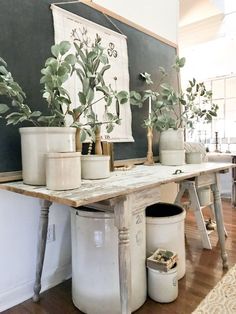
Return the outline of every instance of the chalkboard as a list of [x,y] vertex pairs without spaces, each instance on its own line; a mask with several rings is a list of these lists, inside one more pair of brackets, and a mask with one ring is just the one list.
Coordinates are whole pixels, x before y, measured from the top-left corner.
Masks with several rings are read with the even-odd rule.
[[[1,1],[0,8],[0,56],[6,60],[8,67],[27,95],[27,103],[33,109],[37,109],[45,112],[46,105],[41,96],[40,73],[46,59],[50,54],[50,48],[54,41],[54,37],[52,16],[50,8],[50,4],[59,2],[60,1],[42,0],[9,0],[7,1]],[[176,52],[176,46],[161,40],[134,26],[110,15],[109,18],[99,10],[89,5],[79,2],[73,3],[69,3],[57,4],[62,8],[115,31],[119,30],[127,36],[130,80],[130,90],[135,90],[140,91],[148,88],[139,76],[139,72],[147,72],[151,74],[154,81],[154,89],[159,79],[159,66],[163,66],[169,71],[173,62]],[[145,157],[147,152],[146,129],[141,127],[143,120],[148,114],[148,106],[144,106],[141,110],[136,107],[132,107],[132,129],[135,143],[116,143],[114,146],[115,160],[140,158]],[[21,170],[21,164],[19,126],[15,127],[6,127],[4,121],[0,119],[0,141],[1,145],[0,156],[0,173]],[[155,134],[154,139],[154,155],[158,153],[157,137]],[[177,85],[177,79],[174,75],[171,79],[173,83]]]

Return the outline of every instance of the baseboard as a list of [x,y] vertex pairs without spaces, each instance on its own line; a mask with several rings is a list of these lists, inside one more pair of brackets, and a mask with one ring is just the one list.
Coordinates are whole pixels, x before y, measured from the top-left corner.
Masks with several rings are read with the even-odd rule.
[[[27,282],[19,285],[7,291],[0,291],[0,313],[5,310],[25,301],[25,300],[30,299],[33,295],[33,290],[34,280]],[[71,277],[71,264],[62,267],[54,271],[53,274],[47,275],[47,273],[43,275],[42,280],[42,287],[41,291],[45,291]]]

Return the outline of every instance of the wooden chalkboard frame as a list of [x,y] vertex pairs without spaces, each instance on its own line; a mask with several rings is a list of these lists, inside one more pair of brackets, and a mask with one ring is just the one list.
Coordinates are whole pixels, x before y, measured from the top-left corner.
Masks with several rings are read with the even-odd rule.
[[[44,50],[41,59],[44,57],[44,61],[47,59],[43,56],[49,56],[50,52],[50,47],[53,43],[53,32],[52,17],[50,11],[50,4],[56,4],[60,6],[64,6],[69,7],[69,5],[83,5],[92,10],[95,10],[102,15],[107,16],[116,24],[132,31],[137,35],[138,33],[142,36],[153,42],[154,41],[162,46],[162,50],[171,51],[171,56],[177,55],[178,51],[178,46],[174,43],[119,15],[97,4],[84,0],[71,2],[71,1],[60,2],[56,0],[41,0],[38,3],[36,0],[24,0],[18,5],[23,5],[22,2],[24,2],[24,5],[33,9],[33,5],[37,5],[41,6],[39,12],[36,11],[31,14],[41,14],[47,16],[42,18],[44,19],[46,24],[44,29],[49,28],[46,40],[40,48]],[[142,163],[146,154],[146,130],[141,128],[141,120],[140,116],[145,116],[147,107],[141,110],[134,108],[132,110],[133,120],[139,128],[137,138],[142,140],[139,145],[139,148],[142,147],[142,152],[137,154],[130,143],[117,143],[114,145],[115,155],[115,164],[120,165],[124,163]],[[21,179],[21,169],[18,167],[15,172],[14,169],[8,169],[5,171],[0,168],[0,182],[15,180]],[[32,84],[35,91],[34,95],[30,95],[29,102],[34,103],[35,98],[37,98],[35,108],[33,109],[37,109],[37,103],[42,102],[42,97],[40,100],[40,92],[41,86],[34,81]],[[139,90],[145,89],[140,82],[136,76],[136,79]],[[17,144],[17,151],[19,149],[19,133],[13,144]],[[12,155],[15,159],[20,158],[18,151],[16,155],[13,151]],[[140,71],[140,67],[135,74],[137,76],[138,73],[144,71],[151,72],[145,68],[141,71]],[[158,144],[158,136],[154,135],[154,143]],[[25,75],[19,70],[18,75],[20,78]],[[10,131],[7,130],[6,132],[17,134],[16,130]],[[84,18],[92,19],[88,17],[94,16],[90,11],[90,16]],[[132,86],[132,78],[131,80],[131,89],[137,89]],[[18,0],[11,0],[12,8],[14,1]],[[158,149],[157,148],[153,151],[157,154]],[[33,94],[32,93],[29,87],[29,94]],[[108,28],[112,28],[112,24],[110,24]],[[37,73],[37,78],[38,82],[39,73]],[[113,30],[118,31],[114,27],[113,25]],[[10,70],[14,73],[14,68]],[[4,54],[8,53],[6,49]],[[15,13],[17,13],[17,9],[15,9]],[[129,40],[128,42],[128,50],[129,48]],[[42,110],[41,106],[38,110]],[[23,40],[24,42],[24,36],[22,36]],[[29,3],[32,1],[34,4]],[[108,25],[102,25],[106,27]],[[1,54],[1,48],[0,50],[0,56]],[[134,75],[134,72],[130,75]],[[0,159],[0,165],[1,163],[1,157]],[[33,51],[35,54],[36,50]],[[43,64],[41,64],[42,69]]]

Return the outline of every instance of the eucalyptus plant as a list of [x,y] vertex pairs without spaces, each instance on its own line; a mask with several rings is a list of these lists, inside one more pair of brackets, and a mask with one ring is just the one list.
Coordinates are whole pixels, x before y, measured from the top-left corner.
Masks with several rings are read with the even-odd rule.
[[[165,82],[168,77],[166,70],[162,67],[159,68],[160,74],[160,80],[157,91],[154,91],[150,89],[140,93],[135,92],[132,96],[132,104],[140,106],[149,98],[151,98],[152,107],[152,111],[148,118],[144,120],[144,127],[153,127],[159,131],[163,131],[169,128],[176,129],[180,127],[193,128],[196,122],[201,121],[208,123],[212,121],[213,117],[217,116],[218,105],[212,103],[212,91],[207,90],[203,82],[197,82],[195,78],[189,81],[189,84],[184,91],[179,88],[176,88]],[[178,77],[181,68],[183,68],[185,64],[185,58],[176,57],[175,62],[172,67]],[[147,85],[151,85],[152,83],[151,76],[146,73],[140,76],[146,81]]]
[[[81,140],[84,141],[87,135],[93,139],[97,128],[104,124],[108,133],[112,131],[115,124],[120,124],[121,120],[119,116],[119,105],[126,103],[130,97],[127,91],[117,91],[105,83],[104,76],[105,72],[111,68],[104,47],[102,47],[101,39],[97,34],[93,42],[87,35],[87,30],[83,29],[79,35],[76,30],[72,30],[73,44],[68,41],[63,41],[51,47],[51,56],[46,61],[44,67],[41,71],[42,75],[40,82],[43,86],[43,98],[46,100],[48,108],[48,114],[44,115],[39,111],[31,111],[30,107],[25,103],[26,99],[26,95],[7,69],[7,63],[0,57],[0,94],[11,99],[11,106],[4,103],[0,104],[0,113],[6,120],[8,124],[17,124],[26,121],[30,122],[35,126],[66,126],[66,115],[72,116],[72,121],[71,126],[81,128]],[[78,97],[76,103],[72,103],[72,98],[65,87],[65,83],[69,80],[74,73],[78,76],[82,86],[78,93]],[[99,102],[105,103],[104,110],[103,121],[99,121],[94,109],[94,105]],[[110,110],[112,102],[116,101],[116,114]],[[81,122],[82,115],[86,118]],[[96,93],[100,96],[98,99]]]
[[[34,126],[38,125],[37,119],[42,114],[38,111],[34,111],[32,112],[28,105],[25,102],[26,96],[24,92],[20,86],[15,80],[10,72],[7,67],[7,63],[0,57],[0,96],[3,96],[4,104],[1,100],[0,107],[0,117],[3,118],[4,116],[7,122],[7,125],[15,125],[18,123],[26,121],[32,122]],[[12,105],[7,104],[7,99],[10,99]]]
[[[106,84],[104,77],[105,73],[111,68],[105,49],[102,45],[102,39],[97,35],[92,43],[90,39],[87,35],[87,30],[83,29],[79,34],[76,29],[72,31],[73,43],[75,50],[76,61],[74,65],[73,70],[77,75],[81,83],[82,87],[78,94],[78,105],[73,110],[68,113],[72,115],[73,121],[72,125],[81,128],[81,140],[83,141],[86,137],[88,135],[94,139],[94,131],[102,125],[105,125],[108,133],[110,133],[113,129],[115,124],[120,124],[121,121],[119,115],[119,106],[127,102],[129,98],[129,95],[127,91],[117,91],[112,88],[110,84]],[[102,102],[104,105],[103,121],[99,121],[97,114],[95,113],[94,106],[97,102]],[[116,104],[116,113],[112,112],[111,107],[114,100]],[[87,120],[85,124],[81,121],[81,116],[85,116]],[[89,129],[85,127],[89,125]]]

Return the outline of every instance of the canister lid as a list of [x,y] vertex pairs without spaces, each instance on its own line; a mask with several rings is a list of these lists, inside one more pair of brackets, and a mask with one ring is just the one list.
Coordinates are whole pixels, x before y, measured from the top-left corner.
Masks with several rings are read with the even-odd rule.
[[46,156],[48,158],[70,158],[81,157],[81,152],[54,152],[52,153],[47,153]]

